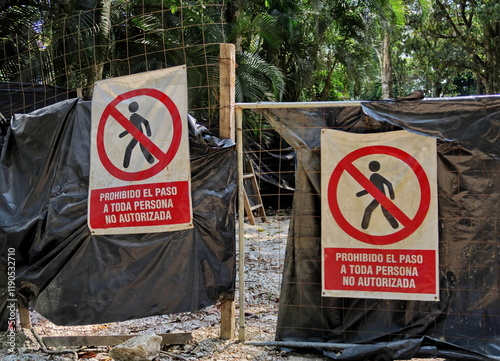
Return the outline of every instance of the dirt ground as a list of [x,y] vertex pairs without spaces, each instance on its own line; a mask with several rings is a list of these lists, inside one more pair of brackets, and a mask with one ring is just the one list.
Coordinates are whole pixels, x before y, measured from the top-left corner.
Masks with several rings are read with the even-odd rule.
[[[191,333],[193,339],[188,344],[180,345],[166,346],[155,360],[269,360],[294,359],[293,354],[271,347],[246,345],[238,340],[239,330],[237,325],[235,339],[227,341],[220,340],[220,308],[216,305],[200,311],[180,314],[158,316],[129,321],[95,325],[64,327],[55,325],[34,311],[30,312],[33,328],[39,337],[50,336],[113,335],[138,335],[148,333],[164,334],[176,332]],[[246,340],[273,341],[276,326],[281,276],[289,219],[285,216],[268,217],[268,222],[264,223],[260,222],[254,226],[245,223],[245,290],[246,294],[245,313]],[[44,353],[35,337],[27,330],[17,332],[17,349],[15,354],[6,355],[5,338],[0,340],[0,360],[76,360],[75,353],[59,354]],[[112,360],[108,355],[109,348],[82,347],[75,350],[79,358],[89,360]],[[236,293],[236,324],[239,317],[239,299]],[[65,351],[51,348],[50,351]]]
[[[189,360],[247,360],[262,361],[283,360],[296,361],[319,360],[332,360],[319,354],[301,352],[297,350],[285,350],[269,346],[256,346],[243,343],[238,340],[239,329],[237,324],[235,339],[225,341],[220,339],[220,309],[217,305],[196,312],[150,317],[136,320],[96,325],[64,327],[55,325],[35,312],[31,310],[31,321],[36,334],[41,336],[122,335],[136,335],[152,333],[161,334],[179,332],[192,333],[192,341],[186,344],[165,346],[155,360],[159,361],[178,360],[184,361]],[[269,216],[267,222],[254,225],[245,224],[245,332],[247,341],[273,341],[276,328],[281,277],[289,220],[287,216]],[[31,332],[26,330],[17,332],[16,353],[7,355],[6,334],[0,335],[0,361],[16,361],[75,360],[76,357],[90,361],[111,361],[109,354],[110,347],[101,347],[83,346],[77,349],[50,349],[50,353],[44,352]],[[236,324],[240,313],[238,294],[236,294]],[[65,351],[72,351],[62,354],[58,354]]]

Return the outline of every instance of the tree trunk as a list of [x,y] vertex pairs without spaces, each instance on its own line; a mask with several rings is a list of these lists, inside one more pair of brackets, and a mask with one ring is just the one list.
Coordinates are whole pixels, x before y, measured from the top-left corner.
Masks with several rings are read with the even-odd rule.
[[483,82],[482,79],[481,75],[479,71],[477,71],[475,72],[476,88],[476,94],[483,94],[484,92]]
[[382,91],[382,98],[385,99],[394,98],[392,75],[391,53],[390,42],[390,35],[388,30],[385,30],[383,35],[382,50],[382,67],[381,71]]
[[[243,4],[242,0],[231,0],[227,2],[226,9],[226,19],[227,23],[232,25],[237,24],[243,8]],[[242,38],[241,34],[236,34],[234,41],[236,53],[242,51],[242,42],[243,38]]]
[[99,31],[97,38],[98,40],[97,46],[94,50],[95,61],[93,75],[93,80],[90,85],[95,83],[97,81],[102,80],[103,76],[104,64],[106,60],[106,55],[109,50],[110,46],[111,22],[111,0],[102,0],[102,9],[100,18]]
[[336,66],[336,61],[335,64],[331,66],[329,66],[329,69],[325,83],[325,85],[321,93],[319,101],[324,101],[328,100],[329,95],[332,88],[332,84],[331,77]]

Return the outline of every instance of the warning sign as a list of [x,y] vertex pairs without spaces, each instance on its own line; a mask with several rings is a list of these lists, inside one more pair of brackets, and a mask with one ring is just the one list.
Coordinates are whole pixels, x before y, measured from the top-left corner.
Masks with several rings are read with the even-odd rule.
[[187,121],[187,91],[186,68],[182,66],[157,71],[110,79],[99,82],[95,86],[92,104],[92,131],[89,209],[88,218],[89,227],[94,234],[148,233],[186,229],[192,227],[192,210],[191,203],[189,149]]
[[321,143],[323,295],[337,297],[375,298],[425,300],[438,300],[438,260],[437,253],[438,241],[437,214],[436,147],[435,139],[417,135],[405,131],[371,134],[355,134],[323,129]]

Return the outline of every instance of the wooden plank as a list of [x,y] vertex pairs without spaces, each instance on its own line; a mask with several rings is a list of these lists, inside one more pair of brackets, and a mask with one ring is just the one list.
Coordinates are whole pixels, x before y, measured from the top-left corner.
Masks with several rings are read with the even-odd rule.
[[[122,343],[129,339],[139,335],[83,335],[79,336],[53,336],[41,337],[46,347],[71,346],[75,347],[82,346],[114,346]],[[186,344],[192,340],[192,333],[169,333],[167,334],[159,334],[162,338],[162,345],[182,344]]]
[[245,211],[247,215],[248,221],[251,225],[256,225],[255,220],[248,198],[246,191],[244,189],[244,205]]
[[243,179],[250,179],[251,184],[250,184],[253,190],[253,196],[257,198],[257,204],[251,206],[245,189],[244,192],[244,206],[246,214],[247,214],[248,220],[251,225],[255,225],[255,217],[252,212],[257,209],[257,216],[261,218],[262,222],[266,222],[266,216],[265,211],[260,193],[259,187],[251,161],[247,160],[246,163],[246,171],[247,173],[243,175]]
[[18,306],[19,312],[20,324],[21,328],[27,329],[31,329],[32,327],[31,319],[29,309],[26,307],[21,303],[20,302]]
[[236,66],[235,53],[235,44],[220,44],[219,66],[220,74],[219,84],[220,88],[220,137],[234,140],[236,139],[235,132],[235,112],[234,108],[235,104],[235,87],[236,79],[235,70]]
[[221,329],[220,338],[224,340],[229,340],[235,338],[235,334],[236,329],[235,324],[235,301],[223,301],[221,304]]
[[262,222],[266,222],[266,218],[265,211],[259,188],[257,181],[255,177],[255,172],[252,181],[254,190],[255,190],[256,195],[258,204],[256,206],[257,211],[257,215],[260,217]]
[[[231,139],[236,142],[235,107],[235,88],[236,78],[235,71],[236,67],[235,48],[235,44],[220,44],[219,66],[220,80],[219,78],[220,94],[220,137]],[[220,338],[226,340],[235,338],[235,308],[234,301],[225,301],[221,303],[221,323]]]

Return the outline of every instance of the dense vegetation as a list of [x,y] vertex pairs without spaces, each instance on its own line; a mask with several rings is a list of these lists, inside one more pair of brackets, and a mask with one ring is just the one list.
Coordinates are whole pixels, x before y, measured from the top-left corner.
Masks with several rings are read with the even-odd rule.
[[201,85],[212,76],[211,72],[196,67],[207,62],[216,62],[217,54],[197,45],[227,42],[237,44],[237,101],[276,100],[281,101],[339,100],[394,98],[422,88],[428,96],[446,96],[496,93],[500,91],[500,3],[492,0],[225,0],[189,0],[0,0],[0,81],[28,81],[89,90],[96,80],[186,63],[191,66],[190,81]]

